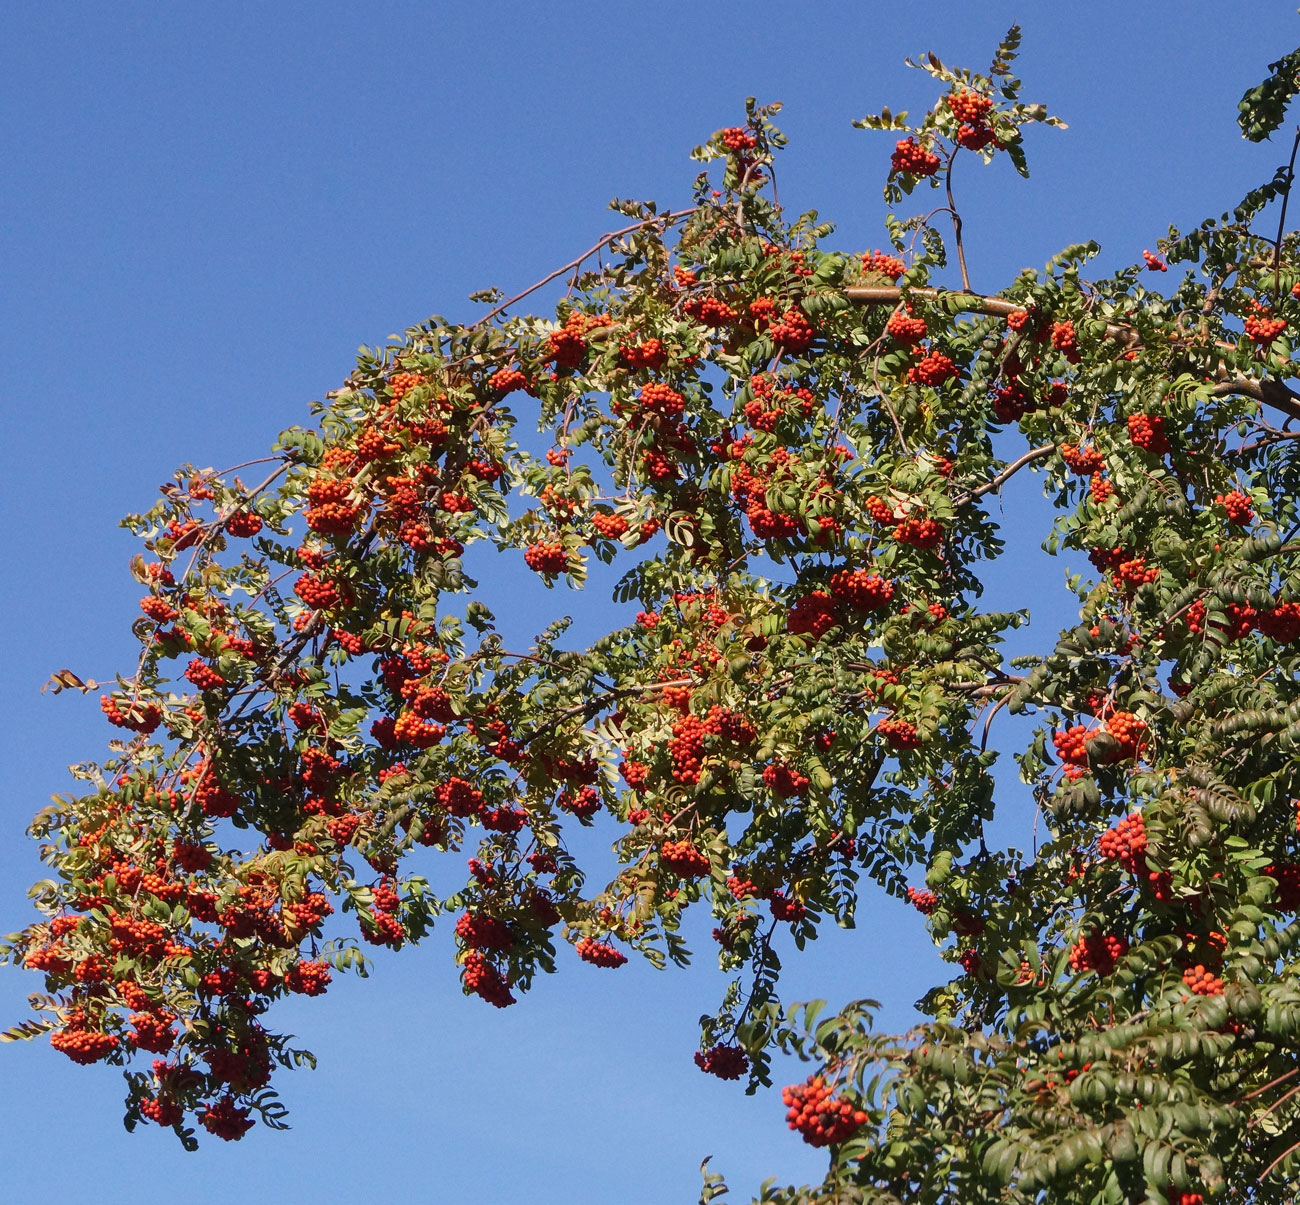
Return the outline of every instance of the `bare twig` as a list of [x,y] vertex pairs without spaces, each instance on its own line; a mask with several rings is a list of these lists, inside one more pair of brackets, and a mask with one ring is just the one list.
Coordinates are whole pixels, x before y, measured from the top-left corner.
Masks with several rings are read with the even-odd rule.
[[698,211],[698,206],[683,210],[667,212],[635,223],[605,235],[589,249],[516,295],[501,303],[466,328],[473,331],[486,324],[512,306],[556,279],[580,267],[583,262],[619,238],[651,226],[672,224]]

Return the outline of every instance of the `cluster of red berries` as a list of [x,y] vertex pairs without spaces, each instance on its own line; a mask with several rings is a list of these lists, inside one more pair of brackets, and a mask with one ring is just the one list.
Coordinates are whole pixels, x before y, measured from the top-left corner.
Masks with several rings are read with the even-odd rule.
[[915,726],[910,721],[893,716],[887,716],[879,721],[875,730],[893,749],[902,751],[920,748],[923,742]]
[[1120,748],[1108,759],[1114,761],[1136,758],[1146,744],[1148,728],[1146,723],[1130,712],[1116,711],[1106,722],[1106,729],[1109,735],[1115,739]]
[[1075,725],[1067,729],[1058,731],[1053,734],[1053,744],[1058,757],[1064,765],[1076,767],[1086,767],[1088,762],[1087,743],[1094,731],[1083,725]]
[[1119,861],[1130,873],[1137,873],[1138,866],[1144,861],[1147,844],[1143,814],[1137,810],[1124,818],[1113,828],[1100,835],[1098,846],[1102,858]]
[[168,1127],[176,1125],[183,1119],[184,1112],[180,1105],[164,1096],[146,1097],[140,1102],[140,1113],[160,1126]]
[[148,617],[159,623],[168,623],[179,617],[180,612],[173,607],[162,598],[151,594],[140,601],[140,609]]
[[341,600],[341,595],[336,585],[332,582],[318,578],[309,573],[302,576],[295,582],[294,591],[305,604],[314,610],[327,610],[337,605]]
[[1143,556],[1136,556],[1129,559],[1120,561],[1113,571],[1111,580],[1115,588],[1128,595],[1141,586],[1153,582],[1159,578],[1161,571],[1158,566],[1149,566]]
[[199,1121],[211,1134],[226,1141],[240,1140],[254,1124],[250,1117],[250,1109],[236,1106],[232,1097],[226,1096],[217,1102],[209,1105],[199,1114]]
[[1185,970],[1182,977],[1184,983],[1194,994],[1208,996],[1223,994],[1225,985],[1223,980],[1215,976],[1200,963]]
[[637,400],[641,410],[672,420],[679,418],[684,411],[685,401],[684,396],[663,382],[651,382],[640,390]]
[[1071,363],[1078,363],[1081,357],[1081,353],[1078,346],[1077,333],[1071,319],[1052,323],[1051,344]]
[[120,1045],[120,1039],[116,1036],[85,1028],[85,1017],[79,1010],[73,1010],[66,1027],[51,1034],[51,1045],[80,1065],[89,1065],[107,1056]]
[[292,966],[285,976],[285,987],[301,996],[321,996],[330,985],[330,980],[335,977],[329,973],[329,963],[323,962],[303,961]]
[[684,879],[696,879],[709,875],[710,863],[707,856],[688,840],[664,842],[660,850],[660,865]]
[[1227,494],[1216,495],[1215,502],[1224,508],[1229,522],[1235,525],[1242,526],[1248,525],[1254,515],[1251,500],[1247,495],[1238,490],[1234,490]]
[[893,536],[898,542],[922,549],[931,549],[937,547],[942,541],[944,532],[942,526],[933,518],[905,518],[895,526]]
[[894,594],[894,583],[862,568],[854,569],[842,569],[833,574],[829,583],[831,597],[844,602],[855,609],[864,612],[876,611],[888,605]]
[[586,785],[575,791],[567,790],[563,791],[557,796],[556,805],[560,809],[576,816],[580,819],[587,819],[597,812],[601,805],[601,796],[594,786]]
[[465,954],[464,965],[464,981],[466,988],[497,1008],[503,1008],[516,1002],[510,990],[509,982],[502,973],[477,950],[471,949]]
[[779,319],[770,325],[768,332],[774,341],[784,352],[796,355],[806,350],[811,344],[815,336],[815,330],[805,314],[800,308],[793,306],[786,309]]
[[733,325],[737,319],[737,313],[731,306],[721,299],[713,297],[694,298],[683,307],[688,314],[705,326],[719,328]]
[[907,378],[909,382],[937,388],[959,375],[959,370],[951,359],[942,353],[932,351],[909,369]]
[[[413,711],[404,711],[393,723],[391,732],[394,742],[408,744],[423,749],[430,748],[440,743],[446,735],[446,726],[422,718]],[[376,725],[371,728],[377,738],[380,734],[375,731]]]
[[1167,1198],[1169,1205],[1204,1205],[1205,1199],[1202,1193],[1180,1191],[1171,1184],[1166,1191]]
[[637,344],[621,344],[619,350],[619,360],[625,366],[632,369],[645,369],[655,370],[661,367],[667,358],[667,351],[659,338],[652,338]]
[[1279,643],[1290,643],[1300,638],[1300,602],[1290,601],[1277,604],[1273,607],[1256,612],[1253,623],[1262,634]]
[[348,501],[352,494],[353,487],[351,482],[318,477],[309,484],[307,491],[309,505],[304,512],[304,519],[310,530],[326,534],[346,535],[356,527],[361,515],[361,509]]
[[837,620],[834,605],[829,595],[822,591],[814,591],[797,600],[791,607],[787,617],[787,630],[793,635],[810,635],[815,639],[819,639],[836,624]]
[[891,172],[922,177],[934,176],[940,165],[940,158],[920,145],[915,138],[907,138],[896,143],[896,147],[891,157]]
[[1300,912],[1300,865],[1292,863],[1274,863],[1265,868],[1264,874],[1277,881],[1276,899],[1280,909],[1289,912]]
[[236,511],[226,518],[224,526],[227,533],[236,538],[249,538],[259,533],[264,525],[261,516],[251,511]]
[[754,149],[757,144],[754,134],[743,127],[732,127],[720,130],[720,138],[725,148],[730,151],[739,152]]
[[559,541],[532,543],[526,550],[524,555],[525,563],[536,572],[545,576],[553,576],[566,572],[569,564],[569,554]]
[[788,1127],[800,1133],[805,1142],[815,1147],[838,1145],[850,1137],[867,1122],[869,1116],[844,1098],[834,1094],[822,1076],[813,1076],[806,1083],[784,1087],[781,1100],[788,1106],[787,1119]]
[[1142,255],[1148,270],[1162,272],[1167,271],[1167,264],[1158,256],[1144,249]]
[[701,1070],[724,1080],[735,1080],[740,1078],[747,1072],[749,1064],[748,1056],[743,1049],[738,1046],[718,1044],[705,1051],[699,1051],[694,1054],[694,1061]]
[[992,99],[978,93],[969,91],[949,93],[944,99],[953,116],[960,122],[972,124],[983,122],[993,107]]
[[766,765],[761,776],[765,784],[777,798],[790,798],[800,796],[810,784],[810,779],[805,775],[782,760],[778,760]]
[[201,659],[196,658],[191,660],[184,674],[185,678],[201,690],[205,691],[218,689],[226,684],[225,678]]
[[508,923],[498,918],[482,913],[473,913],[465,912],[458,920],[455,927],[456,936],[471,950],[504,951],[514,946],[515,938]]
[[910,887],[907,890],[907,897],[909,902],[924,915],[931,915],[938,908],[938,897],[934,892]]
[[117,699],[101,695],[101,708],[109,722],[117,726],[147,735],[155,731],[161,721],[162,715],[161,709],[154,703],[142,704],[128,701],[124,709]]
[[503,395],[519,390],[525,390],[529,388],[529,381],[523,372],[517,369],[501,369],[492,374],[488,380],[488,387],[498,394]]
[[194,791],[194,798],[199,804],[203,814],[213,817],[226,818],[233,816],[239,808],[240,802],[239,797],[224,787],[210,770],[206,770],[198,778]]
[[1172,449],[1165,431],[1165,421],[1162,417],[1144,414],[1129,415],[1127,422],[1130,441],[1136,446],[1142,448],[1153,455],[1165,455]]
[[1073,472],[1082,476],[1092,476],[1105,468],[1105,458],[1093,447],[1076,446],[1069,443],[1062,443],[1059,449],[1063,460]]
[[1268,346],[1286,329],[1287,323],[1285,319],[1271,317],[1269,310],[1256,304],[1254,311],[1244,319],[1244,331],[1257,346]]
[[550,333],[547,339],[546,358],[554,362],[559,368],[577,368],[582,362],[588,349],[587,337],[594,330],[611,325],[612,319],[607,315],[586,314],[576,310],[569,314],[560,330]]
[[861,258],[861,265],[863,273],[878,273],[895,282],[905,274],[906,266],[902,260],[894,256],[876,250],[869,253],[864,253]]
[[612,513],[597,511],[591,515],[592,525],[599,535],[607,539],[617,540],[629,530],[630,524],[624,516]]
[[576,943],[575,949],[581,959],[598,967],[618,968],[627,962],[626,956],[612,946],[585,936]]
[[1128,952],[1129,943],[1122,935],[1094,933],[1078,941],[1071,949],[1069,957],[1069,967],[1076,972],[1093,971],[1104,977],[1112,974],[1118,961]]
[[1099,505],[1107,501],[1115,492],[1115,486],[1099,472],[1092,474],[1089,485],[1091,499]]

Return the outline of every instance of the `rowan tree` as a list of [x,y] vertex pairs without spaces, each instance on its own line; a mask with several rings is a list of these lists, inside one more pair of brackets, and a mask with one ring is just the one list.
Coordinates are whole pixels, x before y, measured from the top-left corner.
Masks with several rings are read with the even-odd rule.
[[[753,1088],[768,1082],[773,1050],[798,1051],[814,1073],[783,1091],[790,1127],[831,1156],[823,1186],[761,1189],[764,1202],[1289,1202],[1300,1165],[1300,762],[1300,465],[1291,324],[1300,321],[1300,237],[1285,228],[1295,158],[1223,216],[1162,239],[1136,264],[1101,280],[1085,275],[1096,244],[1074,245],[991,296],[971,291],[952,169],[1007,158],[1025,175],[1023,127],[1057,120],[1019,96],[1014,28],[982,74],[922,58],[938,97],[919,118],[884,110],[857,123],[887,136],[885,249],[831,250],[829,224],[784,213],[773,191],[778,106],[756,104],[694,153],[706,165],[682,208],[616,201],[624,226],[529,291],[479,294],[485,314],[467,326],[434,318],[360,357],[352,375],[275,444],[261,480],[185,465],[152,508],[125,521],[141,539],[138,665],[107,686],[60,673],[58,686],[96,692],[118,739],[31,827],[53,874],[33,890],[42,918],[8,939],[7,957],[46,977],[33,1017],[7,1036],[43,1035],[73,1061],[125,1068],[128,1122],[171,1126],[185,1145],[285,1123],[273,1076],[310,1059],[273,1028],[277,998],[326,994],[333,975],[364,968],[366,946],[413,946],[438,922],[453,926],[464,990],[505,1009],[567,957],[614,970],[633,957],[687,963],[682,916],[706,908],[731,986],[701,1027],[700,1070]],[[850,922],[862,888],[922,911],[953,972],[922,1001],[928,1021],[901,1037],[875,1031],[871,1005],[786,1007],[779,998],[775,941]],[[1059,513],[1044,546],[1071,567],[1079,621],[1032,656],[1005,658],[1003,641],[1029,614],[981,610],[982,580],[1003,549],[994,501],[1012,475],[1037,470]],[[580,649],[553,623],[527,648],[508,648],[464,558],[472,544],[493,546],[550,585],[581,586],[592,561],[615,565],[626,623]],[[1002,711],[1034,715],[1038,731],[1015,758],[1042,814],[1033,849],[999,848],[990,838]],[[1299,86],[1300,50],[1241,101],[1242,132],[1267,139]],[[605,882],[573,855],[573,833],[593,825],[613,834],[618,871]],[[558,278],[567,286],[553,318],[520,313],[523,300]],[[463,888],[436,897],[425,875],[436,862],[466,865]],[[706,1172],[704,1201],[726,1190]]]

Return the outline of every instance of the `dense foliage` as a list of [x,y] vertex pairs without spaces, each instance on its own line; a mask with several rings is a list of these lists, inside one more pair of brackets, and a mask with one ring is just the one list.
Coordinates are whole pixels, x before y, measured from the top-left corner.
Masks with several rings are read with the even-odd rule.
[[[259,483],[187,465],[153,508],[126,521],[142,540],[139,665],[102,693],[104,716],[122,731],[106,763],[73,768],[86,793],[58,798],[33,824],[53,874],[32,892],[43,918],[9,939],[8,956],[47,980],[17,1038],[43,1034],[73,1061],[126,1067],[128,1118],[236,1140],[257,1120],[284,1125],[272,1074],[309,1059],[269,1026],[277,997],[324,994],[334,973],[365,968],[364,945],[414,945],[441,916],[454,926],[465,990],[505,1008],[567,955],[614,969],[632,956],[686,962],[682,914],[708,907],[731,988],[703,1028],[697,1062],[706,1073],[765,1084],[774,1047],[804,1053],[817,1074],[784,1090],[790,1125],[832,1157],[820,1189],[763,1189],[768,1201],[959,1202],[1292,1201],[1300,1163],[1300,559],[1300,438],[1291,327],[1300,328],[1300,239],[1284,230],[1292,168],[1109,280],[1084,278],[1095,245],[1074,246],[991,297],[969,292],[952,164],[1008,156],[1023,173],[1022,126],[1055,120],[1017,97],[1014,29],[986,75],[921,60],[942,94],[919,121],[885,111],[858,124],[896,137],[885,196],[942,198],[924,217],[890,217],[887,252],[838,253],[814,214],[788,222],[771,189],[777,106],[755,106],[695,153],[709,164],[685,210],[616,201],[628,224],[552,277],[569,285],[554,319],[513,315],[523,297],[479,296],[489,312],[469,326],[434,318],[370,353],[316,412],[317,428],[284,431]],[[851,922],[862,876],[924,915],[954,974],[921,1002],[931,1021],[902,1038],[876,1033],[867,1001],[830,1016],[781,1006],[773,938]],[[1028,614],[981,611],[981,577],[1003,550],[995,508],[1002,483],[1033,468],[1060,512],[1045,546],[1073,567],[1080,621],[1037,656],[1004,659],[1002,641]],[[628,624],[577,650],[557,622],[525,649],[507,648],[465,560],[475,542],[498,546],[524,573],[579,586],[592,560],[617,564]],[[996,716],[1004,708],[1040,720],[1018,765],[1043,814],[1033,853],[994,847],[983,830],[995,811]],[[1242,130],[1261,140],[1280,125],[1300,60],[1292,56],[1242,102]],[[614,833],[617,874],[603,883],[571,851],[580,826]],[[424,875],[470,854],[463,888],[437,898]],[[951,255],[964,288],[935,286]],[[59,687],[98,689],[64,671]]]

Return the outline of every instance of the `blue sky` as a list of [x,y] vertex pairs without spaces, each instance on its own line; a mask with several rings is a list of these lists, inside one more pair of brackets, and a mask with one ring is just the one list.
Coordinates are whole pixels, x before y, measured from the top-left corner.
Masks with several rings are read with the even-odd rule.
[[[1007,25],[1022,22],[1025,96],[1045,101],[1072,128],[1030,131],[1028,183],[1002,165],[958,180],[974,287],[992,290],[1072,241],[1099,239],[1102,270],[1134,259],[1168,229],[1223,210],[1285,158],[1285,146],[1244,144],[1233,121],[1239,95],[1300,40],[1292,5],[1207,3],[770,3],[393,3],[65,4],[9,4],[0,18],[0,265],[0,464],[5,490],[4,806],[0,823],[0,932],[26,922],[25,888],[41,871],[22,827],[50,793],[68,787],[67,763],[100,756],[108,733],[94,700],[38,693],[60,667],[103,680],[132,664],[136,589],[124,567],[133,545],[115,520],[148,505],[177,463],[220,466],[255,456],[348,373],[354,351],[433,313],[467,317],[471,289],[527,286],[614,225],[605,205],[615,195],[681,205],[697,169],[687,153],[717,127],[739,123],[746,94],[783,102],[791,146],[778,167],[783,202],[837,222],[837,245],[856,251],[884,245],[880,194],[891,142],[849,126],[867,110],[926,107],[936,92],[901,60],[931,48],[947,61],[984,67]],[[573,961],[505,1013],[461,996],[443,936],[423,948],[379,960],[370,981],[336,982],[325,997],[278,1006],[280,1020],[321,1058],[321,1070],[283,1079],[295,1129],[184,1155],[168,1132],[123,1133],[117,1072],[79,1069],[41,1043],[0,1048],[7,1200],[64,1199],[91,1174],[102,1203],[243,1200],[361,1199],[399,1193],[415,1201],[676,1202],[696,1199],[699,1160],[710,1153],[740,1194],[769,1174],[796,1181],[817,1177],[825,1159],[786,1133],[777,1096],[747,1097],[693,1067],[696,1017],[713,1006],[722,978],[706,964],[687,972],[603,971]],[[917,916],[893,903],[869,902],[854,934],[834,933],[788,964],[786,999],[878,997],[888,1025],[903,1026],[937,966]],[[991,604],[1032,606],[1049,633],[1068,618],[1059,605],[1063,569],[1031,551],[1009,556],[991,586]],[[1044,514],[1026,477],[1004,501],[1009,532],[1029,540]],[[36,976],[0,972],[0,1026],[19,1020]],[[599,618],[599,601],[559,591],[544,601]],[[1027,805],[1010,790],[1011,828],[1028,829]]]

